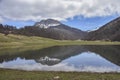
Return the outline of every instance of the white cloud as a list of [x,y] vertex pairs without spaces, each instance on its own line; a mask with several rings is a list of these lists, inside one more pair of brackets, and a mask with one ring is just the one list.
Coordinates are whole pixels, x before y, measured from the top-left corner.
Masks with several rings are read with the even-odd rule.
[[2,17],[0,15],[0,23],[4,22],[3,21]]
[[107,16],[115,14],[120,14],[120,9],[119,4],[120,6],[120,0],[2,0],[0,3],[0,16],[1,16],[7,19],[16,20],[20,20],[25,21],[29,20],[38,21],[42,19],[48,18],[52,18],[60,20],[65,20],[67,18],[72,18],[72,17],[81,15],[85,17],[89,17],[102,16]]
[[16,69],[20,70],[33,71],[63,71],[68,72],[72,71],[81,72],[98,72],[102,73],[107,72],[120,72],[120,68],[114,67],[100,66],[99,67],[93,66],[84,66],[80,67],[82,66],[76,67],[74,65],[70,65],[66,63],[61,63],[51,66],[43,65],[39,63],[31,63],[31,61],[27,61],[25,62],[21,61],[21,62],[18,63],[17,61],[16,64],[15,64],[11,62],[5,62],[1,64],[0,63],[0,68]]
[[111,66],[105,65],[107,66],[103,65],[99,66],[91,65],[85,65],[81,64],[76,66],[76,65],[65,62],[62,62],[51,66],[45,65],[40,64],[42,63],[36,63],[36,61],[32,60],[33,59],[29,60],[19,58],[16,59],[12,61],[9,61],[5,62],[5,61],[2,63],[0,63],[0,68],[16,69],[22,70],[33,71],[67,71],[65,72],[69,71],[84,72],[119,72],[120,74],[120,70],[119,66]]

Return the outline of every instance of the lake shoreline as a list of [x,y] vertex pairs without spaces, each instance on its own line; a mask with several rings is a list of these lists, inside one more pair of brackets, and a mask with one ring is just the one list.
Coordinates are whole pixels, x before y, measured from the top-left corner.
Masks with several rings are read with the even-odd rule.
[[[61,40],[63,41],[50,39],[39,37],[30,37],[19,35],[13,35],[11,34],[7,36],[5,36],[2,34],[0,34],[0,47],[1,52],[0,55],[4,55],[5,53],[9,53],[9,55],[14,55],[19,51],[19,56],[21,52],[29,51],[30,49],[31,51],[40,50],[38,49],[42,50],[42,49],[54,46],[59,46],[80,45],[78,46],[87,45],[99,45],[97,46],[104,45],[120,45],[120,42],[116,42],[100,41],[84,41],[78,40],[74,41],[68,40]],[[73,71],[69,72],[53,71],[29,71],[19,70],[5,69],[1,69],[0,67],[0,80],[54,80],[54,76],[55,78],[56,76],[60,78],[59,80],[119,80],[120,78],[120,73],[114,72],[105,72],[101,73],[93,72],[75,72]],[[103,49],[99,48],[96,50],[94,50],[94,46],[93,48],[93,52],[96,51],[100,51],[98,50],[100,49],[104,51]],[[108,48],[106,49],[112,50],[112,48],[105,47]],[[113,50],[115,49],[117,48],[113,48]],[[9,51],[11,51],[11,54],[10,53]],[[119,49],[118,50],[119,52]]]
[[8,70],[12,71],[16,71],[27,72],[46,72],[51,73],[49,72],[58,73],[60,72],[65,73],[90,73],[93,74],[91,73],[102,74],[120,74],[120,72],[113,71],[112,73],[112,71],[108,72],[99,72],[85,71],[49,71],[43,70],[45,71],[39,70],[28,70],[16,69],[4,68],[0,68],[0,72],[2,70],[10,71]]
[[119,80],[120,78],[120,73],[115,72],[111,72],[107,73],[106,72],[104,73],[88,72],[66,72],[56,71],[58,72],[54,71],[56,72],[52,71],[29,71],[17,70],[5,69],[1,69],[0,67],[0,74],[1,72],[0,79],[3,80],[9,80],[7,79],[12,80],[54,80],[54,76],[55,78],[56,76],[60,78],[60,79],[57,80]]
[[72,45],[120,45],[120,42],[114,41],[116,42],[108,41],[98,41],[100,40],[96,41],[91,41],[77,40],[56,40],[48,38],[39,37],[35,36],[27,37],[29,36],[18,35],[10,34],[6,36],[3,36],[5,35],[0,33],[0,47],[3,48],[11,48],[22,47],[26,46],[24,47],[36,46],[40,48],[46,47],[49,46],[57,46]]

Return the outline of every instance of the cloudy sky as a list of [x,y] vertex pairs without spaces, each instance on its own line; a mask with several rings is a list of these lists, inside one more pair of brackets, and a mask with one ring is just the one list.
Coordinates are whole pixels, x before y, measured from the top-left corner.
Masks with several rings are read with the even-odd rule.
[[84,30],[93,30],[98,28],[108,22],[116,18],[120,15],[120,9],[119,4],[120,6],[120,0],[0,0],[0,23],[12,25],[17,25],[15,26],[21,27],[25,25],[32,25],[35,23],[33,22],[41,21],[39,20],[50,18],[55,19],[61,21],[66,24],[71,26],[77,28]]

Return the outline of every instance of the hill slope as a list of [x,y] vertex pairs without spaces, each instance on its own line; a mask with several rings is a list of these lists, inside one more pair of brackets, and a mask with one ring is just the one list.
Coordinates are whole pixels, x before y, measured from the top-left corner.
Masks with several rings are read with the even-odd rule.
[[120,41],[120,17],[108,23],[97,30],[95,31],[89,32],[88,37],[87,35],[89,41],[90,40],[107,40],[116,41]]
[[83,39],[84,37],[85,34],[86,36],[86,32],[82,31],[78,29],[72,28],[59,22],[59,21],[51,19],[46,19],[48,20],[43,20],[39,22],[35,23],[34,27],[35,27],[39,28],[40,34],[39,33],[40,36],[54,39],[63,40],[70,40]]

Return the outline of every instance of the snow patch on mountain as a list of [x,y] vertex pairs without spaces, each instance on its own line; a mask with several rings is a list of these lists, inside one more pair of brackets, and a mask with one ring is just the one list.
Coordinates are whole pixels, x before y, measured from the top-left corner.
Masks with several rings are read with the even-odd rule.
[[46,19],[48,20],[40,20],[42,21],[35,23],[37,24],[33,25],[41,28],[46,28],[44,29],[54,26],[59,26],[61,23],[59,21],[51,19]]
[[37,24],[36,26],[40,27],[41,28],[48,28],[52,26],[57,26],[61,24]]

